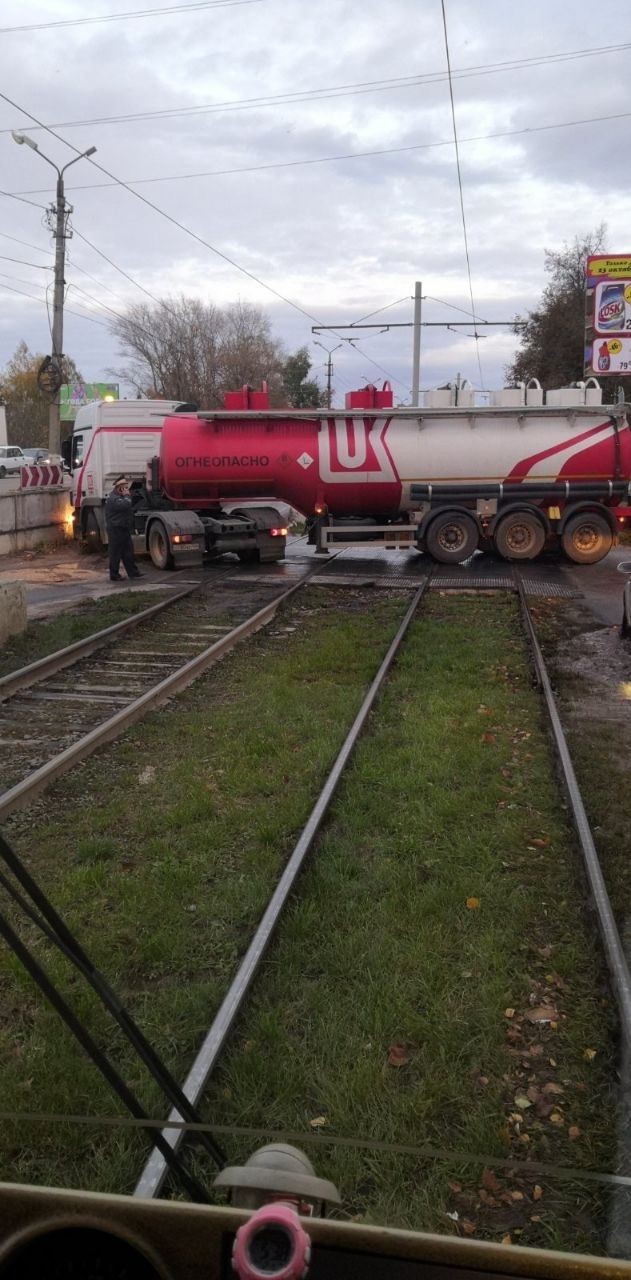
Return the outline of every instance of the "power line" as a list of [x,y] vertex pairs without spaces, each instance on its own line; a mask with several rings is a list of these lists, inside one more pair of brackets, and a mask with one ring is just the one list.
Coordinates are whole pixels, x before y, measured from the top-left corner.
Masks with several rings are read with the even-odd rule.
[[21,245],[35,250],[42,253],[50,254],[50,247],[44,247],[25,241],[5,232],[0,232],[0,236]]
[[[0,289],[24,296],[41,305],[43,298],[27,293],[21,289],[17,289],[6,284],[0,282]],[[109,327],[105,322],[97,319],[84,313],[79,313],[67,308],[67,314],[71,314],[79,318],[93,322],[107,328]]]
[[26,204],[30,205],[41,210],[46,211],[46,206],[34,202],[17,193],[10,193],[0,189],[0,194],[8,198],[14,199]]
[[37,269],[49,271],[53,269],[52,267],[47,265],[30,263],[30,262],[5,255],[0,254],[0,260],[12,262],[21,265],[26,265],[35,269]]
[[[476,318],[469,248],[467,231],[458,138],[451,68],[445,4],[445,0],[441,0],[441,5],[447,66],[449,79],[449,89],[456,163],[465,253],[470,297],[474,328],[476,330]],[[484,387],[484,382],[479,349],[478,336],[476,331],[476,352],[481,387]]]
[[44,23],[27,24],[10,27],[0,28],[0,34],[56,29],[142,18],[175,15],[212,9],[237,7],[244,4],[263,3],[265,0],[196,0],[196,2],[159,8],[153,8],[117,14],[112,14],[61,20]]
[[[260,278],[160,207],[122,180],[117,178],[114,174],[88,155],[88,162],[163,218],[254,282],[306,318],[318,324],[317,318],[269,284]],[[31,113],[26,111],[6,95],[0,92],[0,98],[16,109],[21,111],[37,124],[42,125],[41,121]],[[76,154],[83,155],[81,151],[52,129],[43,126],[53,136]],[[376,362],[367,357],[376,367],[381,368]],[[161,305],[160,299],[153,299]],[[88,243],[87,238],[80,236]]]
[[[454,146],[452,138],[427,143],[385,148],[351,153],[341,153],[322,157],[276,162],[218,170],[159,176],[147,178],[121,180],[115,178],[109,182],[99,182],[68,187],[68,191],[103,189],[121,185],[130,190],[136,186],[164,182],[179,182],[207,177],[228,176],[279,169],[310,166],[347,160],[378,157],[416,152]],[[497,131],[488,134],[466,136],[459,139],[460,146],[466,143],[493,140],[591,124],[615,121],[631,117],[631,111],[609,115],[585,118],[537,126],[527,126],[521,129]],[[45,193],[46,188],[27,189],[27,194]],[[23,193],[3,193],[19,198]],[[89,161],[104,172],[108,172],[95,162]],[[62,138],[66,146],[73,146]]]
[[85,236],[73,225],[73,234],[78,237],[111,266],[137,288],[158,305],[162,305],[162,300],[153,294],[122,268],[116,264],[113,260]]
[[[37,129],[60,128],[136,123],[148,120],[165,120],[198,115],[260,109],[280,105],[285,106],[342,97],[428,86],[447,82],[448,76],[442,72],[430,72],[411,76],[382,78],[374,81],[354,82],[311,89],[307,89],[219,102],[65,121],[36,126]],[[523,70],[625,51],[631,48],[631,43],[584,49],[481,65],[451,70],[453,79],[477,78],[518,70]],[[13,132],[11,128],[0,129],[0,134]]]

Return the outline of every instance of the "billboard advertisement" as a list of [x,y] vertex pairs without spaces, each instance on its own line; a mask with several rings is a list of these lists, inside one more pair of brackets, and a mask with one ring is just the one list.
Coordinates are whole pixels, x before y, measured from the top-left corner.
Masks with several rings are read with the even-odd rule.
[[604,376],[631,376],[631,254],[617,255],[598,254],[588,257],[586,265],[586,323],[585,346],[585,374]]
[[79,383],[63,384],[60,390],[60,420],[65,421],[74,421],[78,408],[93,401],[106,399],[119,400],[119,384],[109,383]]

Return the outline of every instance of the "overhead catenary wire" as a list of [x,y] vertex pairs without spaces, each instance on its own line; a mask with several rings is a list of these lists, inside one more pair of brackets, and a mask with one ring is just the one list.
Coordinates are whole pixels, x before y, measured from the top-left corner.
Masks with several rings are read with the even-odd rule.
[[[415,75],[349,83],[257,96],[245,99],[233,99],[211,103],[193,104],[181,107],[161,108],[149,111],[121,113],[114,115],[50,122],[46,125],[34,126],[38,130],[48,128],[73,128],[87,126],[126,124],[151,120],[186,118],[201,114],[224,113],[232,111],[257,110],[278,105],[285,106],[295,103],[324,100],[331,97],[360,95],[443,84],[448,78],[445,72],[428,72]],[[514,71],[626,51],[631,47],[631,42],[578,50],[487,64],[480,64],[467,68],[452,68],[452,79],[467,79]],[[0,134],[13,132],[11,128],[0,129]]]
[[148,9],[109,14],[55,20],[51,22],[25,24],[0,28],[0,34],[7,34],[38,31],[90,25],[134,19],[179,15],[222,8],[233,8],[248,4],[264,3],[266,0],[193,0],[193,2],[163,7],[152,7]]
[[[427,151],[454,146],[453,135],[451,138],[424,143],[354,152],[338,153],[319,157],[273,162],[207,171],[196,171],[180,174],[168,174],[136,179],[114,179],[109,182],[88,183],[67,187],[67,191],[97,190],[122,185],[131,190],[136,186],[167,182],[180,182],[199,178],[231,176],[240,174],[309,166],[342,161]],[[593,124],[617,121],[631,117],[631,111],[599,116],[595,116],[537,126],[528,126],[518,129],[496,131],[486,134],[459,137],[459,145],[527,135]],[[43,194],[48,188],[35,188],[24,192],[2,193],[20,200],[24,195]],[[97,168],[103,168],[91,160]],[[73,145],[64,140],[67,146]]]
[[449,81],[449,91],[458,184],[467,273],[472,314],[475,332],[477,361],[481,387],[484,387],[484,382],[476,327],[476,310],[474,300],[471,266],[466,219],[457,127],[449,45],[445,0],[441,0],[441,8],[443,23],[445,50]]
[[[88,162],[163,218],[258,285],[286,304],[312,322],[318,323],[318,319],[297,303],[242,265],[142,194],[96,161],[91,156],[87,156]],[[29,117],[33,121],[43,127],[54,137],[77,155],[85,154],[67,140],[53,130],[42,125],[41,121],[32,113],[27,111],[5,94],[0,92],[0,98]],[[401,381],[394,376],[392,381]]]

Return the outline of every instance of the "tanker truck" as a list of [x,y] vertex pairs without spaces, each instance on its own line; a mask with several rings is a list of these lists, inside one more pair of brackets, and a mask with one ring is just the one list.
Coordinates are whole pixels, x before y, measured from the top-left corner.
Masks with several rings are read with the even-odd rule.
[[[318,552],[355,545],[424,551],[443,564],[464,562],[479,548],[516,561],[532,559],[545,549],[561,552],[576,563],[593,563],[605,557],[631,513],[631,438],[626,405],[601,406],[599,388],[574,387],[547,393],[546,404],[540,388],[515,388],[496,393],[492,405],[475,406],[472,392],[453,387],[426,394],[425,407],[395,407],[389,385],[350,392],[343,410],[270,409],[266,390],[228,393],[223,409],[198,412],[189,407],[152,404],[161,421],[143,436],[133,437],[138,472],[144,455],[147,475],[137,483],[137,538],[160,567],[196,554],[235,549],[242,559],[277,558],[284,553],[285,533],[275,508],[248,505],[272,500],[286,502],[304,514]],[[88,450],[77,486],[80,520],[86,528],[105,496],[103,483],[85,514],[92,494]],[[131,442],[119,444],[115,471],[132,472]],[[79,414],[74,439],[83,432]]]
[[[287,529],[278,510],[258,503],[253,508],[226,511],[211,489],[199,493],[195,505],[173,501],[157,482],[151,483],[152,462],[160,453],[163,424],[168,414],[174,423],[184,422],[183,413],[194,413],[196,406],[175,401],[139,400],[131,401],[95,401],[78,410],[71,439],[64,444],[64,458],[72,473],[73,531],[85,551],[108,545],[104,505],[117,477],[123,474],[129,479],[134,511],[133,541],[135,554],[148,554],[157,568],[166,569],[199,564],[205,556],[218,556],[227,551],[235,552],[242,562],[279,560],[285,555]],[[255,464],[259,458],[249,456],[247,462]]]

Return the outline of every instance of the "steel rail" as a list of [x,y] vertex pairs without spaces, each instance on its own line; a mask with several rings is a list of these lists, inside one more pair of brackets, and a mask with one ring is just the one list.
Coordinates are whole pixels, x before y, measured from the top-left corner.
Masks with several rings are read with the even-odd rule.
[[543,692],[562,775],[583,857],[588,881],[596,910],[601,937],[617,1000],[622,1033],[628,1048],[631,1047],[631,975],[615,919],[588,819],[583,802],[551,684],[530,611],[522,578],[518,570],[514,570],[514,577],[538,682]]
[[90,755],[101,746],[115,738],[139,719],[185,688],[240,642],[268,623],[281,605],[293,595],[308,579],[309,573],[227,634],[202,651],[179,668],[68,747],[0,796],[0,822],[14,810],[24,804],[83,759]]
[[199,588],[198,582],[152,606],[73,643],[0,678],[0,702],[71,665],[107,644],[113,639],[186,597]]
[[[430,580],[429,574],[415,594],[362,703],[319,796],[283,871],[253,937],[182,1087],[185,1095],[194,1107],[198,1104],[219,1057],[223,1050],[235,1019],[249,991],[288,898],[317,835],[348,761]],[[135,1197],[153,1198],[158,1196],[168,1172],[168,1165],[161,1151],[154,1149],[143,1170],[133,1193]],[[185,1135],[181,1129],[168,1128],[168,1120],[161,1136],[176,1152]],[[181,1121],[180,1113],[175,1108],[168,1117],[169,1121]]]

